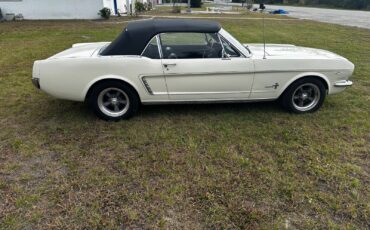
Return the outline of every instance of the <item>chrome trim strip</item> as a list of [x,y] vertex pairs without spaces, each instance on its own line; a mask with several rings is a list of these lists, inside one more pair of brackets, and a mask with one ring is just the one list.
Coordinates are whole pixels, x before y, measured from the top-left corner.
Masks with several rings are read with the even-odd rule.
[[276,91],[266,90],[255,90],[250,92],[252,93],[250,94],[254,94],[255,92],[255,94],[262,93],[271,93]]
[[268,98],[266,99],[262,98],[263,99],[220,99],[212,99],[192,100],[181,100],[161,101],[144,101],[141,103],[145,105],[158,104],[203,104],[232,103],[245,103],[262,102],[275,101],[276,99],[277,98],[270,99],[272,98]]
[[163,59],[163,55],[162,50],[161,41],[158,33],[156,36],[156,38],[157,44],[160,57],[160,59]]
[[[273,70],[253,71],[239,71],[241,72],[235,71],[215,72],[188,72],[179,74],[177,73],[165,73],[166,77],[182,76],[193,75],[210,75],[237,74],[256,74],[275,73],[290,73],[295,72],[299,73],[310,72],[331,72],[335,70],[322,70],[316,69],[318,70]],[[152,76],[163,76],[161,75],[149,75]]]
[[[220,43],[221,43],[222,49],[222,56],[223,56],[224,52],[225,54],[225,49],[223,44],[219,33],[217,33],[218,38]],[[223,58],[225,57],[221,57],[222,58]]]
[[337,87],[348,87],[353,85],[353,82],[348,80],[343,80],[335,82],[334,86]]
[[308,72],[328,72],[341,71],[336,69],[335,70],[327,69],[299,69],[297,70],[265,70],[255,71],[253,72],[257,74],[264,73],[274,73],[295,72],[303,72],[301,73]]
[[[168,77],[182,76],[195,75],[214,75],[231,74],[254,74],[254,72],[252,71],[245,71],[241,72],[233,71],[229,71],[227,72],[192,72],[177,74],[179,73],[166,73],[165,76]],[[145,77],[161,77],[165,75],[160,74],[154,74],[152,75],[145,75]],[[167,64],[162,64],[165,65]]]
[[153,95],[168,95],[168,93],[166,92],[155,92],[157,93],[153,93]]
[[175,73],[165,73],[166,77],[186,76],[191,75],[213,75],[211,76],[217,75],[221,75],[226,74],[224,75],[233,74],[252,74],[255,72],[251,71],[245,71],[241,72],[233,71],[230,71],[226,72],[195,72],[179,73],[181,74]]
[[241,94],[246,93],[250,94],[250,91],[222,91],[218,92],[177,92],[169,93],[169,95],[197,95],[214,94]]

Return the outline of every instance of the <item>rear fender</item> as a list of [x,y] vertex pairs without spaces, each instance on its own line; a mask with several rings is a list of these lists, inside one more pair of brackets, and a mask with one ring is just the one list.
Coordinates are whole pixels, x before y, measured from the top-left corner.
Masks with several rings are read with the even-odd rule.
[[117,80],[122,81],[128,84],[135,89],[139,96],[140,97],[139,93],[138,88],[135,83],[130,80],[127,78],[122,76],[114,75],[105,75],[97,78],[95,78],[87,84],[83,91],[83,98],[86,98],[88,92],[91,87],[96,83],[103,80]]

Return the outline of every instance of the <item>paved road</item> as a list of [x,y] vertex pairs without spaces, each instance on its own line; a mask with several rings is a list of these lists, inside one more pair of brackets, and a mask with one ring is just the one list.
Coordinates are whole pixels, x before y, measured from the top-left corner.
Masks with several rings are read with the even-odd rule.
[[289,11],[289,16],[298,18],[302,19],[306,19],[318,21],[349,26],[355,26],[370,29],[370,11],[364,11],[344,10],[326,9],[320,8],[300,7],[286,6],[266,5],[268,10],[273,9],[283,9]]

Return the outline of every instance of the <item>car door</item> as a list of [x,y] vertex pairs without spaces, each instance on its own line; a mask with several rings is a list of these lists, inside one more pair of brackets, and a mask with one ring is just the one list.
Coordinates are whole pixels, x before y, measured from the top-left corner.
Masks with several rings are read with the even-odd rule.
[[150,41],[145,48],[141,55],[142,60],[137,68],[133,68],[138,70],[140,74],[139,77],[142,84],[148,93],[148,97],[144,99],[148,101],[152,100],[155,101],[161,100],[159,101],[168,101],[168,96],[166,84],[163,71],[162,62],[158,45],[159,38],[155,35]]
[[253,63],[251,59],[245,57],[239,52],[228,42],[220,40],[219,34],[195,33],[164,33],[160,35],[160,40],[162,55],[162,61],[167,88],[170,100],[179,101],[186,101],[191,100],[195,101],[210,100],[238,100],[247,99],[250,95],[254,74]]

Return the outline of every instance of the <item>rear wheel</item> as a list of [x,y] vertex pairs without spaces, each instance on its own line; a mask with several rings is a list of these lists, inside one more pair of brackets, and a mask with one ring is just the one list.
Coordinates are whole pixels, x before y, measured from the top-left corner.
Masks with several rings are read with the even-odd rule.
[[281,102],[283,106],[290,111],[296,113],[307,113],[314,112],[321,108],[326,96],[326,90],[324,84],[318,79],[309,77],[298,80],[291,85],[287,89],[284,93],[281,98]]
[[90,106],[98,117],[105,120],[117,121],[123,119],[127,119],[133,116],[137,111],[139,107],[139,98],[137,94],[133,88],[126,84],[118,81],[105,81],[100,83],[93,88],[89,97],[89,104]]

